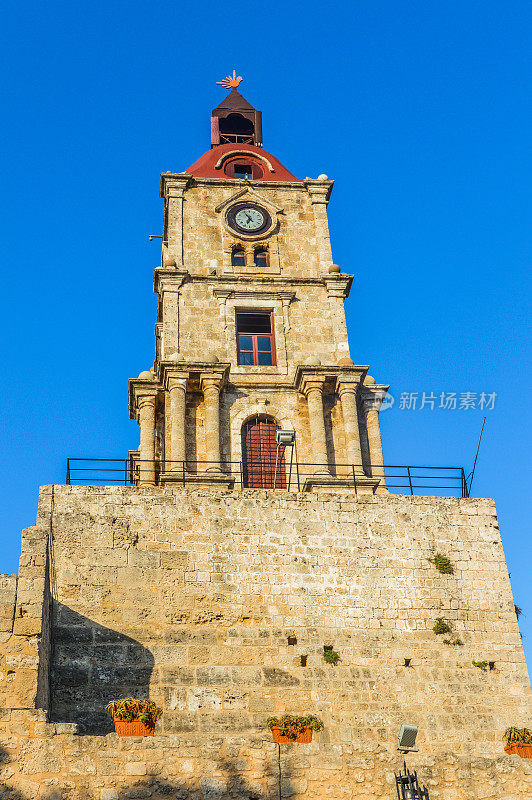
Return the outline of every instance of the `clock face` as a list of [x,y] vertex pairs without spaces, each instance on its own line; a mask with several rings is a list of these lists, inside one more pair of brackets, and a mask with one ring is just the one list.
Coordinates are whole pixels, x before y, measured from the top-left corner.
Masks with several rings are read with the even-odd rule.
[[230,227],[234,229],[237,233],[252,235],[262,234],[270,229],[272,222],[270,215],[264,208],[254,203],[246,203],[242,202],[235,205],[230,208],[227,214],[227,221]]
[[235,223],[241,228],[246,230],[255,231],[260,228],[261,228],[264,223],[264,216],[261,211],[255,208],[250,207],[248,208],[243,208],[238,211],[235,216]]

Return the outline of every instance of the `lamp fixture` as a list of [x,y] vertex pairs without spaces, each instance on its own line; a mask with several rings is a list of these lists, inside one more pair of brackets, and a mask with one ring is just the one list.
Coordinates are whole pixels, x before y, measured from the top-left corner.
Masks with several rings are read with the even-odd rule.
[[276,441],[277,445],[284,446],[290,446],[294,444],[295,438],[295,430],[284,430],[278,429],[276,432]]
[[422,789],[419,785],[416,771],[412,773],[407,769],[406,762],[404,762],[404,774],[400,772],[395,775],[397,794],[398,800],[429,800],[428,790],[424,785]]
[[418,731],[418,726],[405,724],[403,723],[400,729],[397,743],[398,749],[402,752],[418,752],[415,747],[415,743]]

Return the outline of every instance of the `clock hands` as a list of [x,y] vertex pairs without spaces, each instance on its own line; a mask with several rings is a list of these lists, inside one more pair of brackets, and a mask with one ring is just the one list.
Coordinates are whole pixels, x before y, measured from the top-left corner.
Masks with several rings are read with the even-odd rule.
[[[261,209],[250,207],[237,207],[232,218],[232,219],[237,227],[250,233],[262,230],[267,223],[269,224],[269,215]],[[230,219],[228,218],[229,223],[232,224]]]

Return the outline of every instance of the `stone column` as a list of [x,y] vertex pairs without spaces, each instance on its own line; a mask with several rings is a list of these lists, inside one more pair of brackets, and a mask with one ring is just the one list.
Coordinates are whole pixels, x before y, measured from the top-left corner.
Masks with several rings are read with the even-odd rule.
[[183,206],[184,194],[190,180],[190,176],[167,174],[162,175],[166,204],[167,202],[167,247],[165,260],[170,263],[174,260],[178,268],[182,267],[184,262],[183,241]]
[[147,395],[141,395],[138,399],[138,417],[140,429],[139,464],[139,485],[155,485],[155,408],[156,398],[154,393]]
[[316,240],[319,259],[321,267],[326,270],[332,265],[332,255],[327,215],[327,206],[332,185],[332,183],[324,176],[322,180],[312,181],[304,181],[310,196],[314,214],[316,233]]
[[217,377],[215,378],[211,377],[207,378],[202,377],[201,386],[204,398],[205,414],[205,432],[206,454],[207,462],[214,462],[206,464],[206,471],[213,472],[221,472],[220,437],[220,402],[221,378]]
[[170,417],[171,424],[170,449],[171,461],[170,470],[183,470],[182,464],[186,459],[185,419],[186,403],[186,378],[168,377],[167,382],[167,388],[169,397]]
[[363,401],[365,411],[372,477],[380,479],[379,489],[386,489],[382,444],[379,419],[379,411],[382,401],[383,395],[379,392],[370,396],[366,395]]
[[337,359],[349,357],[349,347],[347,329],[344,305],[345,298],[348,296],[352,281],[351,276],[345,276],[340,274],[340,269],[337,265],[333,265],[328,272],[334,269],[338,272],[333,272],[324,278],[327,290],[331,315],[330,316]]
[[357,396],[357,384],[340,379],[338,385],[338,391],[341,401],[344,424],[346,444],[347,460],[350,467],[354,465],[356,474],[363,474],[361,449],[359,428],[358,421]]
[[323,403],[323,386],[324,382],[322,378],[308,379],[305,382],[304,393],[307,399],[308,407],[311,440],[312,456],[314,464],[314,474],[330,474],[328,463]]

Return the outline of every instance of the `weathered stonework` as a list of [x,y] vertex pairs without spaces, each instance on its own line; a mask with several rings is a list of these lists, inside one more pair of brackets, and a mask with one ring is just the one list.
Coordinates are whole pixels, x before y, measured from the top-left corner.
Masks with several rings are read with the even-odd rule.
[[[402,764],[393,744],[402,721],[419,724],[419,753],[409,757],[435,798],[528,797],[530,773],[526,763],[502,753],[502,735],[508,724],[525,725],[530,720],[531,694],[493,502],[445,498],[298,494],[277,491],[54,486],[41,489],[37,526],[25,533],[18,584],[46,586],[46,558],[37,566],[41,552],[50,552],[51,636],[51,699],[48,724],[45,712],[7,711],[2,720],[0,744],[6,752],[2,780],[29,799],[54,788],[64,798],[146,796],[126,793],[139,786],[157,798],[182,789],[184,797],[278,797],[277,750],[264,723],[273,712],[317,713],[326,725],[312,745],[282,746],[283,795],[304,798],[395,797],[390,774]],[[129,694],[153,697],[165,710],[153,740],[118,740],[103,709],[110,698]],[[36,621],[45,619],[46,597],[41,607],[27,594],[28,609],[17,599],[16,619],[32,620],[14,636],[47,659]],[[464,645],[452,647],[431,631],[436,617],[445,618]],[[430,560],[435,552],[445,552],[455,565],[454,575],[440,575]],[[333,645],[342,658],[336,667],[323,662],[323,645]],[[484,673],[471,665],[476,660],[494,661],[494,669]],[[11,662],[17,684],[18,671],[27,676],[27,663]],[[5,580],[12,603],[13,577]]]
[[[170,473],[184,469],[191,481],[207,471],[206,463],[218,463],[220,471],[238,482],[242,463],[241,432],[244,423],[255,416],[267,417],[296,431],[299,460],[307,477],[324,465],[331,484],[355,471],[374,480],[362,488],[383,490],[381,439],[368,437],[366,398],[381,401],[388,387],[367,376],[367,365],[355,366],[350,357],[344,306],[354,278],[333,265],[326,210],[333,184],[325,175],[315,180],[281,180],[273,175],[252,182],[219,177],[203,177],[194,170],[189,173],[162,173],[161,194],[165,202],[162,265],[155,270],[154,289],[158,295],[155,364],[130,383],[130,414],[141,426],[140,452],[132,454],[140,484],[164,483],[176,477]],[[272,314],[275,357],[272,366],[239,364],[236,321],[238,311],[265,311]],[[267,210],[273,221],[271,229],[260,235],[237,233],[228,225],[226,214],[232,205],[249,201]],[[209,414],[204,388],[215,378],[219,395]],[[267,250],[268,262],[257,267],[253,255],[258,246]],[[232,264],[232,250],[237,245],[245,252],[245,264]],[[272,158],[259,147],[247,147],[248,158]],[[325,426],[324,441],[312,441],[316,425]],[[352,387],[349,403],[339,401],[346,382]],[[306,385],[312,377],[319,395],[306,393]],[[350,402],[355,412],[343,418]],[[155,460],[155,475],[148,465]]]
[[[351,360],[343,305],[353,278],[333,266],[326,209],[333,183],[326,176],[300,181],[260,147],[262,133],[255,127],[245,144],[223,123],[234,108],[260,128],[260,113],[233,92],[213,113],[213,148],[184,173],[163,173],[160,186],[165,205],[161,266],[154,271],[158,304],[155,365],[130,382],[130,414],[140,425],[140,451],[131,453],[132,486],[42,486],[36,524],[23,532],[19,575],[0,575],[0,800],[120,800],[124,798],[250,800],[394,800],[395,775],[404,760],[394,745],[402,722],[419,725],[418,750],[407,758],[434,800],[526,800],[532,795],[531,764],[503,753],[503,732],[508,725],[530,725],[532,698],[493,501],[392,495],[383,464],[378,408],[387,389]],[[245,426],[251,418],[295,433],[298,465],[289,488],[244,488]],[[262,367],[238,363],[236,312],[266,311],[273,321],[276,364]],[[164,710],[153,737],[124,739],[114,734],[106,703],[125,696],[150,697]],[[325,726],[309,745],[273,745],[266,718],[284,713],[318,714]],[[272,225],[262,232],[233,231],[225,214],[238,200],[261,205]],[[236,180],[223,164],[237,157],[254,160],[254,180]],[[432,560],[439,551],[454,562],[454,574],[440,575]],[[336,666],[324,662],[324,647],[333,647],[341,657]],[[439,617],[451,627],[447,638],[432,630]],[[267,259],[254,263],[256,247],[267,248]],[[479,670],[472,661],[487,661],[491,669]]]

